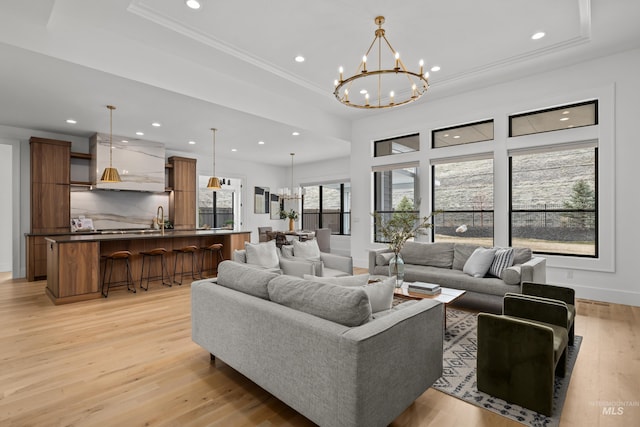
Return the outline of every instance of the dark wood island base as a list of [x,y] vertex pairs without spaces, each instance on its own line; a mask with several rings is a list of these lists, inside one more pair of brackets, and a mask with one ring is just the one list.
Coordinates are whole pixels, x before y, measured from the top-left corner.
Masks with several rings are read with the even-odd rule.
[[[173,275],[174,257],[173,249],[193,245],[199,248],[218,243],[223,244],[223,254],[225,259],[231,259],[234,249],[244,249],[244,243],[250,240],[251,232],[245,231],[217,230],[195,230],[193,231],[165,231],[164,236],[160,232],[146,233],[112,234],[60,235],[46,237],[47,263],[47,281],[46,294],[56,305],[101,298],[101,283],[104,266],[101,257],[116,251],[125,250],[132,252],[130,261],[132,276],[137,287],[140,282],[142,266],[142,252],[161,247],[167,249],[166,260]],[[125,271],[114,270],[112,281],[125,280]],[[150,276],[160,276],[160,263],[152,263]],[[205,269],[213,267],[211,257],[204,257]],[[202,258],[200,254],[197,258],[199,264]],[[201,265],[197,265],[198,272]]]

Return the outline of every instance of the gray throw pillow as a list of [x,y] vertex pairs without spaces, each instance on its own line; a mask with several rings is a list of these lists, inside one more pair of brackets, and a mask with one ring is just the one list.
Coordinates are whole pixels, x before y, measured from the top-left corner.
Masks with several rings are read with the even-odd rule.
[[405,264],[421,265],[445,268],[451,268],[453,262],[454,244],[449,242],[431,243],[427,243],[411,241],[407,241],[403,247],[400,253]]
[[217,283],[222,286],[260,298],[269,300],[267,285],[272,279],[280,275],[236,262],[227,260],[220,263],[218,267],[217,279]]
[[489,248],[478,247],[471,255],[463,267],[463,272],[474,277],[480,278],[486,275],[493,261],[496,250],[495,248],[487,249]]
[[331,321],[350,327],[362,325],[370,320],[372,312],[368,297],[364,290],[358,287],[349,287],[326,283],[321,283],[284,275],[276,277],[269,282],[268,287],[269,298],[274,302]]
[[303,242],[297,240],[293,240],[292,244],[293,248],[293,255],[297,257],[308,258],[306,259],[315,258],[320,258],[320,250],[316,239]]
[[394,257],[394,253],[392,252],[384,252],[376,255],[376,265],[382,266],[387,265],[388,265],[390,260]]
[[513,265],[514,253],[513,248],[497,248],[493,261],[489,269],[489,274],[490,274],[496,277],[501,277],[503,270]]
[[245,242],[246,260],[247,264],[259,265],[259,266],[267,268],[279,268],[279,258],[276,245],[275,244],[275,239],[270,241],[256,244]]

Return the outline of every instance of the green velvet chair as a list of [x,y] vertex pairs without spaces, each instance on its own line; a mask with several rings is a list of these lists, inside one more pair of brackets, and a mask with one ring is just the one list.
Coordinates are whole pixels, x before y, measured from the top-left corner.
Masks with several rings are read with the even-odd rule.
[[504,299],[502,316],[482,312],[478,316],[477,385],[478,390],[511,403],[516,404],[548,416],[552,415],[553,403],[554,376],[565,376],[568,335],[566,326],[568,317],[566,303],[518,294],[507,294]]
[[522,294],[527,295],[551,299],[561,301],[567,304],[568,312],[567,326],[569,337],[569,345],[574,346],[576,308],[575,307],[575,290],[571,288],[538,283],[524,282],[522,285]]

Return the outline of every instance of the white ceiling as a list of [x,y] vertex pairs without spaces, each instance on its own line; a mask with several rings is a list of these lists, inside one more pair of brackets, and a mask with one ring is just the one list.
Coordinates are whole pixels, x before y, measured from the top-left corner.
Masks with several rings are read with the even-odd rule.
[[[404,1],[366,0],[301,2],[294,0],[254,0],[226,2],[202,0],[203,6],[198,12],[187,8],[183,0],[0,0],[0,124],[84,136],[109,130],[107,103],[115,105],[113,133],[133,137],[138,129],[146,133],[141,138],[165,143],[168,149],[209,156],[211,151],[211,127],[217,127],[217,156],[285,166],[290,162],[289,152],[296,152],[296,164],[348,155],[351,121],[379,112],[350,109],[338,103],[331,94],[339,65],[344,65],[346,74],[354,71],[374,36],[374,16],[385,15],[386,36],[411,69],[423,58],[428,67],[439,64],[441,71],[431,73],[431,89],[418,104],[456,93],[640,46],[640,2],[636,0],[512,0]],[[539,30],[548,34],[536,42],[529,37]],[[303,64],[293,61],[299,53],[307,58]],[[75,126],[64,123],[67,117],[79,121]],[[151,126],[153,120],[163,124],[159,129]]]

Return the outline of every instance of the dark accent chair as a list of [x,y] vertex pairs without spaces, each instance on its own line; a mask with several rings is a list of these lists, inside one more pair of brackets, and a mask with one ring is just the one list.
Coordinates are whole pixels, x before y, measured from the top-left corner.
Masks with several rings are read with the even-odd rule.
[[270,240],[268,233],[272,231],[272,227],[270,226],[267,226],[263,227],[258,227],[258,232],[259,242],[266,242]]
[[507,294],[504,298],[502,316],[482,312],[478,316],[477,383],[478,390],[551,417],[553,406],[554,376],[564,377],[566,369],[568,334],[566,326],[568,316],[566,303],[518,294]]
[[575,290],[571,288],[538,283],[524,282],[522,285],[522,294],[561,301],[567,304],[568,312],[567,327],[569,338],[569,345],[574,346],[576,308],[575,303]]

